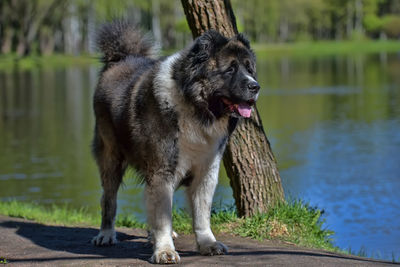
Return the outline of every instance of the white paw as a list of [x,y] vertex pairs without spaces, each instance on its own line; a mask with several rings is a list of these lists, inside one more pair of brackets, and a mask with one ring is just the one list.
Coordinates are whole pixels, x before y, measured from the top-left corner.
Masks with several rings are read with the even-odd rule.
[[100,230],[99,234],[92,239],[92,244],[96,245],[97,246],[108,246],[113,245],[117,243],[116,234],[114,230],[112,229],[108,229],[110,230]]
[[199,246],[199,250],[200,254],[205,255],[211,255],[209,256],[216,255],[220,255],[225,254],[228,252],[228,248],[222,242],[216,241],[210,244],[200,245]]
[[180,262],[180,257],[178,253],[175,250],[171,249],[161,249],[156,251],[155,250],[149,261],[152,263],[163,264],[176,264]]

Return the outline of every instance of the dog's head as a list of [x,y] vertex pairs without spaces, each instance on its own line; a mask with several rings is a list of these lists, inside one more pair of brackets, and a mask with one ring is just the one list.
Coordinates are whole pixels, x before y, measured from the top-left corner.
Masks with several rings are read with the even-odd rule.
[[249,42],[241,33],[229,39],[215,31],[211,30],[198,37],[189,51],[188,56],[190,73],[185,86],[184,91],[187,96],[205,110],[217,118],[227,115],[238,117],[250,117],[253,106],[258,97],[260,87],[256,79],[255,55],[250,48]]

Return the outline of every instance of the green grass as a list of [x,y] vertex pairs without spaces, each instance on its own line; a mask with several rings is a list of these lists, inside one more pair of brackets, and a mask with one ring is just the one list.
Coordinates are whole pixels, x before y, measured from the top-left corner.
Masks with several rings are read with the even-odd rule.
[[[329,41],[307,42],[283,43],[253,43],[252,46],[260,59],[286,56],[295,57],[325,56],[326,55],[351,54],[373,53],[380,52],[400,52],[400,41],[389,40],[385,41],[371,40],[359,40],[357,41]],[[94,64],[99,64],[99,55],[87,55],[75,56],[59,54],[48,56],[31,55],[26,57],[21,58],[14,54],[9,54],[5,55],[0,55],[0,70],[10,71],[15,68],[22,69],[48,68]]]
[[331,238],[334,232],[323,228],[324,220],[321,218],[322,212],[318,209],[300,201],[293,201],[279,204],[271,209],[267,214],[261,214],[248,218],[242,220],[240,227],[235,230],[236,233],[242,236],[246,236],[258,239],[278,239],[306,247],[318,248],[336,251],[340,250],[333,246]]
[[100,225],[100,219],[87,212],[86,208],[78,209],[73,209],[67,206],[58,206],[54,205],[50,207],[44,207],[40,205],[32,203],[19,202],[14,200],[9,202],[0,202],[0,214],[12,217],[22,218],[35,221],[41,223],[49,224],[70,225]]
[[72,56],[70,55],[56,54],[49,56],[43,56],[33,55],[21,58],[14,54],[9,54],[5,55],[0,55],[0,70],[11,71],[15,68],[26,70],[40,68],[53,68],[69,66],[75,66],[93,64],[99,64],[98,56],[94,55]]
[[[228,233],[260,240],[277,240],[315,249],[323,249],[331,251],[351,254],[361,256],[367,256],[364,249],[357,253],[351,250],[343,251],[333,245],[331,238],[333,232],[323,227],[324,221],[321,217],[322,211],[301,201],[289,201],[277,205],[265,214],[259,214],[249,218],[239,218],[234,207],[220,208],[212,211],[211,221],[213,233]],[[95,215],[88,212],[86,208],[78,209],[73,209],[67,206],[56,206],[46,207],[32,203],[27,203],[16,201],[0,202],[0,214],[12,217],[22,218],[35,221],[39,223],[72,226],[91,226],[98,227],[100,224],[100,215]],[[191,217],[185,210],[173,210],[173,227],[175,231],[181,234],[188,234],[192,232],[192,226]],[[118,215],[116,222],[116,226],[121,227],[125,227],[146,229],[146,224],[139,222],[135,217],[126,215]]]
[[[96,226],[100,225],[100,215],[96,216],[92,213],[88,212],[86,208],[74,209],[66,205],[60,206],[53,205],[49,207],[45,207],[34,203],[26,203],[13,200],[9,202],[0,202],[0,214],[12,217],[22,218],[45,224],[68,225],[76,226],[74,225]],[[140,222],[132,216],[123,214],[118,216],[116,220],[116,225],[120,227],[141,228],[145,228],[145,224]]]
[[280,57],[284,56],[297,57],[324,56],[328,55],[351,54],[376,53],[379,52],[400,52],[400,41],[387,41],[365,40],[361,40],[359,41],[329,41],[307,42],[273,44],[253,44],[252,46],[257,54],[258,58],[275,57]]
[[[213,210],[211,220],[213,231],[217,233],[233,233],[242,236],[261,240],[264,239],[277,239],[308,247],[335,250],[329,237],[334,233],[323,228],[323,220],[321,220],[321,211],[306,204],[300,201],[292,201],[290,202],[282,203],[273,208],[266,214],[259,214],[250,218],[239,218],[233,207],[223,209]],[[67,206],[58,206],[44,207],[37,204],[14,201],[8,202],[0,202],[0,214],[32,220],[40,223],[68,225],[77,225],[98,226],[100,223],[100,215],[96,216],[88,212],[85,208],[79,209],[73,209]],[[173,210],[173,227],[176,232],[187,234],[192,232],[192,226],[191,217],[185,210]],[[116,222],[117,226],[140,228],[146,228],[145,224],[138,221],[135,217],[126,215],[118,215]]]

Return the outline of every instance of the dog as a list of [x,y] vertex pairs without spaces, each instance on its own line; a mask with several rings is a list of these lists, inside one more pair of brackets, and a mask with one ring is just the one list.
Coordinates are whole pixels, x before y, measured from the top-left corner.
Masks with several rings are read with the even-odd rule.
[[154,244],[150,263],[179,263],[180,257],[175,249],[172,237],[172,203],[174,191],[180,186],[185,186],[193,218],[193,230],[195,234],[198,251],[203,255],[217,255],[227,253],[228,249],[223,243],[216,241],[210,227],[210,213],[213,195],[217,184],[220,162],[228,139],[240,119],[250,117],[254,104],[258,97],[260,87],[256,79],[255,56],[247,39],[241,34],[228,38],[214,30],[207,31],[199,37],[187,48],[168,57],[157,58],[152,40],[138,31],[127,21],[115,21],[102,26],[98,32],[97,45],[103,54],[102,58],[103,66],[95,92],[93,102],[95,117],[95,126],[93,144],[93,153],[99,169],[103,191],[101,200],[102,216],[101,228],[99,234],[93,238],[92,243],[98,246],[111,245],[117,242],[114,227],[117,203],[117,193],[125,171],[129,166],[134,168],[143,179],[145,186],[145,199],[147,210],[147,218]]

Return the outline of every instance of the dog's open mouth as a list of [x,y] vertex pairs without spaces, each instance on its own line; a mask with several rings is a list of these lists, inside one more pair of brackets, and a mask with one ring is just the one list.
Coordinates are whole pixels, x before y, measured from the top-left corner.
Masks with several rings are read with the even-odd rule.
[[243,117],[248,118],[251,116],[252,108],[255,102],[254,100],[248,101],[246,102],[234,103],[228,99],[223,97],[222,100],[224,104],[228,107],[231,112],[234,112],[238,114]]

